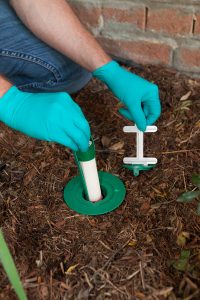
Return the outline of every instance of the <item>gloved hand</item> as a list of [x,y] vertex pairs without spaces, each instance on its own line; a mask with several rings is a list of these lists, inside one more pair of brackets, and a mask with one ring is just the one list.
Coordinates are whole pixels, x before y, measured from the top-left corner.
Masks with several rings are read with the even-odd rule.
[[151,83],[141,77],[134,74],[119,66],[118,62],[112,61],[93,71],[93,76],[99,79],[105,83],[113,93],[126,107],[119,110],[122,115],[130,120],[135,122],[139,130],[145,131],[147,125],[151,125],[157,120],[160,115],[161,111],[158,88],[157,85]]
[[0,99],[0,120],[2,121],[10,127],[19,131],[31,137],[38,139],[55,142],[59,143],[75,151],[79,150],[83,151],[87,151],[89,145],[90,133],[90,127],[80,108],[67,93],[63,92],[53,93],[29,93],[20,91],[15,87],[11,87]]

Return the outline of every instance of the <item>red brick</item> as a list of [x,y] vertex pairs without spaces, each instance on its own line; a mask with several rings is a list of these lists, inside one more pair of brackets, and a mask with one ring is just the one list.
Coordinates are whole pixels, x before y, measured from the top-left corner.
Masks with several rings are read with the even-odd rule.
[[149,9],[148,16],[147,25],[147,29],[172,35],[186,35],[191,33],[192,28],[193,14],[191,13],[187,13],[180,9],[172,9],[168,8],[170,9]]
[[195,16],[196,22],[195,23],[194,34],[196,35],[200,35],[200,14],[196,14]]
[[144,29],[145,27],[145,7],[130,7],[122,9],[123,8],[118,8],[104,7],[103,10],[103,16],[105,21],[114,21],[122,23],[128,23],[137,27],[141,29]]
[[88,4],[85,6],[79,2],[77,4],[73,3],[71,3],[71,6],[74,11],[79,18],[81,22],[89,28],[96,27],[100,26],[99,25],[99,19],[101,15],[101,8],[93,6],[88,5]]
[[170,65],[171,61],[171,52],[172,50],[170,46],[160,43],[156,43],[144,41],[135,41],[113,40],[105,38],[99,38],[99,41],[107,52],[114,55],[128,59],[129,59],[137,63],[146,64],[144,63],[151,64],[159,64]]
[[183,65],[188,67],[189,68],[193,67],[198,68],[200,68],[200,51],[199,49],[189,48],[182,48],[181,50],[180,48],[179,57],[180,61]]

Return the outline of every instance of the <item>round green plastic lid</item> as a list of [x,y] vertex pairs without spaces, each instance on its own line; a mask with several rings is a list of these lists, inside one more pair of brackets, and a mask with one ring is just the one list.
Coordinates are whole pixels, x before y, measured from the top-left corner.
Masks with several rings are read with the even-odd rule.
[[84,198],[84,188],[82,184],[81,175],[75,177],[65,186],[64,191],[64,200],[67,205],[73,210],[81,214],[88,215],[99,215],[107,213],[112,211],[118,207],[123,201],[125,197],[126,191],[125,187],[122,181],[117,177],[109,173],[98,171],[101,188],[104,197],[105,198],[97,202],[93,202],[89,201]]

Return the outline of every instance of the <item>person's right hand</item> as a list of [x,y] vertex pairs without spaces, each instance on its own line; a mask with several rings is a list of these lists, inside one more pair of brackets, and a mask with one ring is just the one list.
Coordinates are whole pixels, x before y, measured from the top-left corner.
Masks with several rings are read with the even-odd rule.
[[87,151],[89,145],[90,135],[90,127],[80,108],[66,92],[48,93],[33,93],[23,92],[12,86],[0,99],[0,120],[10,127],[23,133],[31,137],[43,140],[55,142],[59,143],[75,151],[79,150],[82,151]]
[[115,61],[111,61],[106,64],[93,71],[93,76],[99,79],[105,83],[116,97],[126,106],[118,111],[126,118],[134,122],[137,126],[140,131],[145,131],[147,126],[152,125],[157,120],[160,115],[161,111],[161,105],[160,103],[158,86],[129,71],[122,67]]

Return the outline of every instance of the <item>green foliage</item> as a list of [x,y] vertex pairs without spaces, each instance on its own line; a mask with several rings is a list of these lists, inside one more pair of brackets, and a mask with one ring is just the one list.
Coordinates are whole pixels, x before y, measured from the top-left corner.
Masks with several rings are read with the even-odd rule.
[[186,192],[180,195],[177,200],[178,202],[187,203],[191,202],[200,195],[200,191],[192,191],[190,192]]
[[[193,175],[192,178],[192,182],[198,189],[196,190],[183,193],[178,197],[177,202],[185,203],[189,203],[195,200],[196,198],[199,201],[200,191],[200,175]],[[200,202],[199,202],[197,208],[197,213],[200,217]]]
[[0,228],[0,262],[3,266],[8,277],[17,295],[19,300],[27,300],[27,297],[25,293],[24,289],[14,262],[8,247],[4,238],[2,230]]
[[192,183],[199,188],[200,188],[200,175],[193,175],[192,178]]
[[182,250],[181,253],[180,258],[176,261],[173,263],[173,267],[177,270],[182,272],[186,271],[186,268],[189,267],[188,260],[189,262],[190,254],[190,250]]
[[200,203],[199,201],[197,208],[197,213],[200,217]]

